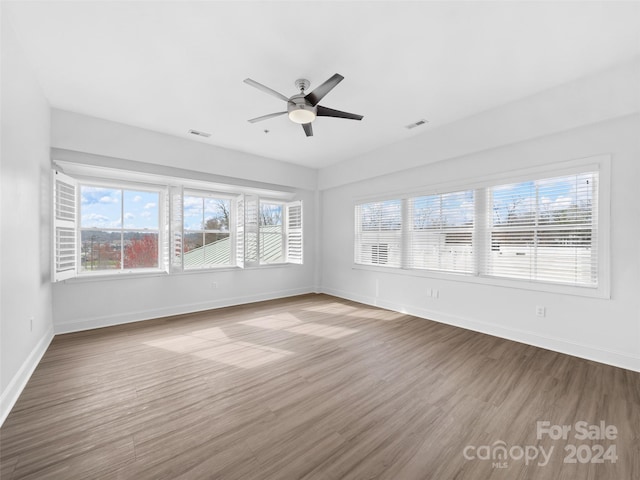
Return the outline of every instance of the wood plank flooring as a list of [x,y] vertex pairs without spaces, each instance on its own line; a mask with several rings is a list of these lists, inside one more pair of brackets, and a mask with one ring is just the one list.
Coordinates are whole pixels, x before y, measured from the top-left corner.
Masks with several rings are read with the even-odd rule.
[[[640,479],[640,374],[324,295],[307,295],[72,334],[56,336],[0,432],[1,479],[321,479],[582,479]],[[576,440],[575,423],[581,421],[598,425],[602,420],[618,429],[616,439]],[[537,438],[537,421],[572,426],[567,439]],[[616,463],[598,456],[598,446],[616,448]],[[571,443],[580,450],[575,463],[565,463]],[[500,445],[508,450],[505,459],[482,459],[500,452]],[[552,452],[548,464],[541,463],[540,447]],[[520,454],[535,448],[539,458],[527,460]]]

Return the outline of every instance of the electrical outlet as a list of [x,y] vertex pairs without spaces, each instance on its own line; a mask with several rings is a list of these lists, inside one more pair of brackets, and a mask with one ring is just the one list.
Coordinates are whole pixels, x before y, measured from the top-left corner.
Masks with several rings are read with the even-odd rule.
[[30,332],[34,331],[33,330],[33,327],[34,317],[30,316],[32,317],[29,317],[30,328]]
[[545,317],[546,313],[546,310],[544,306],[536,306],[536,316],[541,317]]
[[425,292],[427,297],[432,297],[433,293],[432,295],[432,290],[433,289],[429,288],[425,290],[427,291]]
[[216,282],[212,282],[211,286],[212,286],[213,289],[217,289],[218,287],[218,283]]
[[438,297],[439,299],[439,290],[437,289],[433,289],[432,292],[432,297],[437,299]]

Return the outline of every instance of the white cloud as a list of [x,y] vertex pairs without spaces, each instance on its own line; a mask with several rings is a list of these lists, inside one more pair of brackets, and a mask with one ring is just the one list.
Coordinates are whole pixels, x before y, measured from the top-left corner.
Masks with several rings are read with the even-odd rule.
[[91,214],[83,215],[82,221],[93,221],[97,223],[105,222],[105,221],[109,220],[109,217],[95,213],[89,213]]
[[203,202],[202,198],[198,197],[189,196],[185,196],[184,199],[184,204],[185,208],[190,207],[199,206],[197,207],[202,207]]
[[150,202],[144,205],[144,209],[148,209],[155,208],[157,204],[153,202]]
[[132,198],[133,202],[139,202],[143,199],[142,198],[140,195],[136,195],[133,199]]
[[135,218],[135,216],[134,214],[130,212],[126,212],[124,215],[125,220],[129,220]]
[[107,196],[102,196],[99,200],[100,203],[118,203],[118,198],[113,197],[106,195]]
[[551,207],[554,210],[563,210],[569,208],[573,204],[573,200],[571,197],[561,196],[557,198],[556,198]]

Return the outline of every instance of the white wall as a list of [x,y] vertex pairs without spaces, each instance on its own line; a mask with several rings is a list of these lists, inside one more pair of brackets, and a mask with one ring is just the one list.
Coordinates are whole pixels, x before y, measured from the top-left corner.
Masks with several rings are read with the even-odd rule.
[[318,177],[318,189],[322,190],[443,160],[548,135],[635,113],[640,112],[640,58],[586,78],[582,78],[452,123],[433,128],[428,124],[422,128],[424,133],[399,143],[382,148],[320,170]]
[[50,108],[37,82],[4,15],[2,19],[1,138],[1,167],[0,305],[0,425],[12,407],[53,336],[50,275],[50,219],[51,218],[49,152]]
[[[640,180],[640,114],[625,116],[551,135],[478,152],[329,189],[322,192],[322,284],[324,292],[460,326],[631,369],[640,370],[640,231],[640,214],[637,197]],[[611,153],[611,299],[598,299],[450,280],[441,278],[409,276],[395,273],[353,268],[353,202],[358,197],[415,189],[441,183],[469,180],[513,169],[545,165],[604,153]],[[398,145],[396,151],[387,148],[385,158],[395,159],[407,145]],[[535,317],[535,305],[547,306],[546,318]],[[426,296],[427,288],[440,290],[438,299]],[[370,156],[373,170],[380,159],[376,152]],[[420,150],[413,150],[412,156],[420,156]]]
[[216,147],[151,131],[60,110],[52,110],[51,146],[65,160],[81,160],[84,156],[89,164],[118,165],[134,162],[144,162],[146,173],[165,173],[169,166],[209,174],[217,179],[221,176],[238,185],[289,190],[304,204],[304,246],[305,256],[303,265],[271,266],[241,270],[230,269],[167,275],[88,279],[74,279],[53,284],[53,316],[56,333],[66,332],[201,310],[317,291],[316,264],[316,202],[315,193],[317,172],[311,169]]
[[314,169],[210,145],[197,140],[190,140],[97,118],[57,109],[52,109],[51,146],[61,149],[97,154],[118,159],[132,160],[157,165],[175,167],[229,177],[286,186],[306,190],[315,190],[317,183],[317,173]]

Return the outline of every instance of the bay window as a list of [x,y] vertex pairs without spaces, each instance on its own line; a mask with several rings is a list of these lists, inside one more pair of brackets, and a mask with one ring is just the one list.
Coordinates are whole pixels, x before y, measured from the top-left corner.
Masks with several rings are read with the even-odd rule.
[[[79,181],[72,176],[53,171],[53,227],[54,231],[53,282],[76,277],[106,275],[121,273],[174,273],[215,268],[252,267],[271,264],[302,264],[303,258],[302,201],[287,202],[244,193],[240,187],[212,183],[212,190],[201,189],[206,183],[159,176],[131,173],[136,183],[121,180],[128,175],[126,171],[114,172],[114,180],[100,180],[81,173]],[[91,172],[91,167],[71,165],[70,169]],[[290,193],[267,191],[281,198],[291,197]],[[166,179],[166,184],[156,183],[158,179]],[[215,192],[216,185],[225,193]]]

